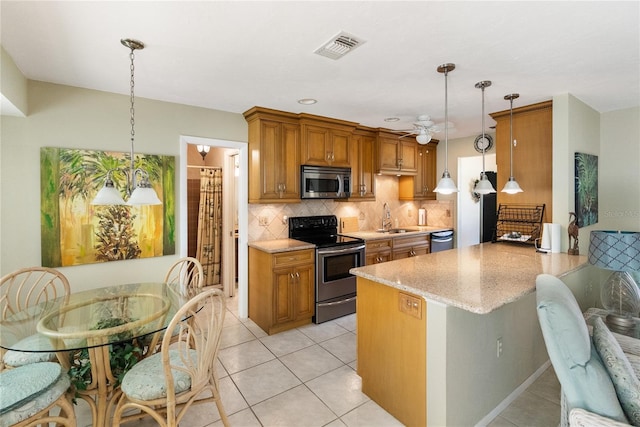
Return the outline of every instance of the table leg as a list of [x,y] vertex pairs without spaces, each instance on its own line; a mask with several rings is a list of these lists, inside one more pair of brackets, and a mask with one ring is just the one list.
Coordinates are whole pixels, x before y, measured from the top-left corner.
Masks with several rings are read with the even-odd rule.
[[111,371],[110,360],[110,345],[104,345],[96,347],[88,348],[89,360],[91,364],[91,383],[87,385],[87,390],[78,390],[78,395],[88,403],[92,412],[93,426],[101,427],[106,426],[109,420],[108,411],[110,399],[114,389],[115,379]]

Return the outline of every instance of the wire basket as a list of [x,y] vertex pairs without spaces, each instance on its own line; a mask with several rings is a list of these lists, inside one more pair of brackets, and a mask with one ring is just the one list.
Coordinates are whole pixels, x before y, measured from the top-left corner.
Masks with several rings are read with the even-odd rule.
[[500,204],[498,208],[496,227],[494,237],[494,241],[504,241],[533,244],[541,235],[542,224],[544,213],[545,205],[523,204]]

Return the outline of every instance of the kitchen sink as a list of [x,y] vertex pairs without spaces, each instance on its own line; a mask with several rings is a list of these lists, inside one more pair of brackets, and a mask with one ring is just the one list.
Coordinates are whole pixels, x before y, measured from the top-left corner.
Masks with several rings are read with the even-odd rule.
[[377,232],[384,233],[388,233],[393,234],[409,232],[414,231],[418,231],[418,230],[410,228],[395,228],[387,230],[381,229],[376,230]]

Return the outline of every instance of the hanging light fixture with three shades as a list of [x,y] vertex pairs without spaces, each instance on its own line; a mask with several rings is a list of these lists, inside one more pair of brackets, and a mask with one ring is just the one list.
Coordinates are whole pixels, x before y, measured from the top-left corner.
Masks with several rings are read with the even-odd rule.
[[134,103],[134,51],[144,49],[144,44],[139,41],[131,39],[121,39],[121,43],[130,50],[130,116],[131,130],[130,165],[129,169],[116,169],[122,171],[126,176],[127,185],[125,191],[128,197],[127,203],[122,197],[119,190],[115,188],[114,182],[111,176],[115,170],[108,170],[104,185],[90,204],[95,205],[158,205],[162,203],[153,189],[149,180],[149,173],[141,168],[135,168],[134,159],[135,114]]

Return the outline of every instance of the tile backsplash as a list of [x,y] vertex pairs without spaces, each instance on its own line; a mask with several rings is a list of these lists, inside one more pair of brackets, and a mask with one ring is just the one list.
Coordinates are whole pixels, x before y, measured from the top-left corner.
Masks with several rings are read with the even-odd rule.
[[384,202],[388,203],[391,211],[392,224],[396,225],[396,218],[398,226],[415,226],[418,222],[418,209],[422,208],[426,210],[427,226],[452,227],[453,223],[452,209],[453,205],[451,201],[423,201],[407,202],[398,200],[398,178],[394,176],[376,176],[376,200],[368,202],[337,202],[333,200],[305,200],[295,204],[249,204],[248,220],[249,224],[248,241],[280,239],[288,237],[288,222],[284,217],[324,215],[335,215],[339,218],[344,217],[358,217],[360,230],[371,230],[380,228]]

